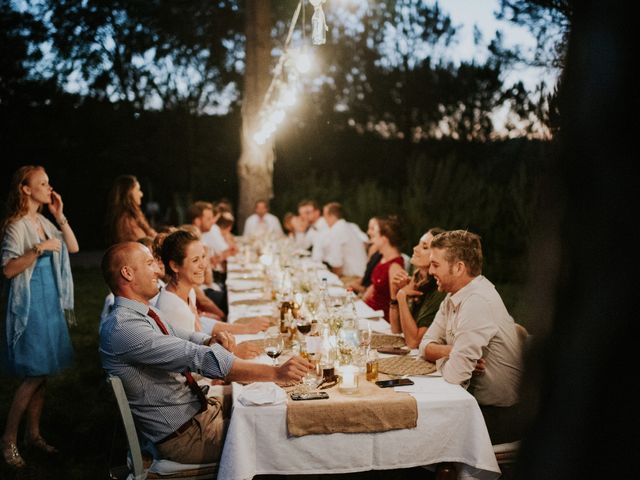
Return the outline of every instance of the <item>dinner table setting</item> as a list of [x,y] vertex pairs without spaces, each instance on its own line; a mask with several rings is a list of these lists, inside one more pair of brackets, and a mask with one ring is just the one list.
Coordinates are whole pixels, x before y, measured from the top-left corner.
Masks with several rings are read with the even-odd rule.
[[454,462],[460,479],[494,479],[501,475],[482,414],[474,397],[460,386],[447,383],[432,363],[420,358],[417,349],[408,349],[401,334],[393,334],[381,311],[375,311],[344,286],[340,278],[321,263],[313,261],[306,250],[297,249],[293,242],[286,240],[241,238],[239,253],[227,260],[228,322],[235,323],[258,317],[271,318],[271,325],[265,332],[236,336],[237,343],[254,342],[264,353],[253,360],[262,363],[279,365],[293,355],[304,356],[314,367],[300,382],[286,385],[272,383],[230,384],[232,411],[219,468],[219,478],[234,480],[250,479],[257,475],[331,474],[416,467],[434,469],[443,462]]

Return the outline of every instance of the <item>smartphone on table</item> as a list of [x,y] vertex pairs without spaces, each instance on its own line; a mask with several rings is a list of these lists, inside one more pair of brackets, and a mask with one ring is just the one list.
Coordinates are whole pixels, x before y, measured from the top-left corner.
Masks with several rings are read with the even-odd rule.
[[407,378],[397,378],[399,379],[382,380],[374,382],[381,388],[386,388],[390,387],[403,386],[412,385],[415,383],[411,379]]
[[320,392],[297,393],[291,393],[290,395],[291,399],[295,401],[307,400],[328,399],[330,395],[326,392],[318,391]]

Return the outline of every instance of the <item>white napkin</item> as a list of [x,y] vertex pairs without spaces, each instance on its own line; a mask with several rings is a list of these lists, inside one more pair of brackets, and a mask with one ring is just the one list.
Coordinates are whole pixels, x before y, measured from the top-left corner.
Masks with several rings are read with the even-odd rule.
[[384,312],[381,310],[374,310],[370,307],[364,302],[364,301],[360,300],[356,302],[356,312],[358,317],[363,318],[380,318],[384,317]]
[[346,296],[347,294],[347,290],[343,287],[333,286],[329,286],[328,290],[328,294],[331,296],[337,296],[335,297]]
[[326,270],[318,270],[316,273],[319,280],[326,279],[327,281],[327,285],[337,286],[342,287],[342,283],[338,276]]
[[245,406],[276,405],[286,402],[287,395],[283,389],[271,382],[256,382],[244,387],[238,397],[238,401]]

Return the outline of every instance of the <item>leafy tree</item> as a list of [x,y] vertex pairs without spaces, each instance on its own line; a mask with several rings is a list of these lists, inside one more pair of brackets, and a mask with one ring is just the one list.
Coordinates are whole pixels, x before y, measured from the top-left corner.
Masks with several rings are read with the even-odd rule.
[[[310,116],[315,125],[331,125],[339,130],[348,124],[358,132],[373,131],[386,138],[403,138],[407,141],[418,141],[424,138],[448,137],[467,140],[486,140],[496,136],[492,117],[498,109],[508,108],[511,120],[507,126],[534,134],[539,115],[544,115],[546,104],[534,101],[521,83],[507,87],[503,81],[510,64],[502,55],[491,55],[484,63],[466,62],[456,65],[446,59],[446,50],[457,35],[450,18],[440,10],[437,3],[432,6],[421,0],[397,0],[376,3],[375,7],[351,14],[357,18],[357,26],[353,27],[353,19],[338,9],[329,14],[331,26],[329,44],[318,49],[320,87],[316,77],[306,87],[313,92],[314,99],[295,120],[299,128],[308,128]],[[492,51],[502,49],[502,36],[498,33],[491,45]]]
[[[562,70],[564,69],[568,41],[574,17],[574,10],[571,0],[501,0],[501,7],[497,18],[508,20],[519,25],[526,26],[538,41],[532,58],[518,49],[512,50],[505,49],[498,45],[492,45],[492,53],[511,64],[519,63]],[[532,109],[537,117],[542,122],[554,133],[558,131],[560,123],[560,114],[558,98],[561,76],[551,93],[545,92],[543,88],[539,88],[537,105]]]
[[183,108],[192,112],[201,112],[214,109],[223,101],[219,94],[230,81],[239,79],[235,56],[241,40],[238,35],[241,18],[238,5],[232,1],[181,0],[169,2],[157,0],[44,0],[34,6],[38,17],[48,28],[48,38],[55,54],[55,77],[61,85],[78,89],[82,95],[128,104],[136,109],[155,108],[169,109]]
[[42,57],[42,51],[34,46],[44,41],[46,33],[46,29],[31,13],[16,11],[8,0],[0,0],[0,106],[4,107],[17,103],[42,103],[54,89],[51,84],[30,74]]
[[498,19],[505,19],[527,27],[535,36],[537,43],[533,58],[527,58],[522,51],[508,52],[502,51],[516,60],[524,61],[533,65],[560,68],[564,67],[565,56],[573,13],[573,8],[570,0],[501,0],[501,5],[498,15]]

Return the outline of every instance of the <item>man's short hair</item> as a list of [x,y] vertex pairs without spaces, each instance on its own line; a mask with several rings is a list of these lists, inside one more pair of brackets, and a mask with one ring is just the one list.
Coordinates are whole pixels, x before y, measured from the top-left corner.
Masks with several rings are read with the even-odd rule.
[[227,199],[223,198],[218,201],[217,201],[215,205],[215,209],[214,213],[218,214],[224,212],[228,212],[232,213],[233,210],[231,202]]
[[222,212],[220,216],[217,221],[217,224],[219,228],[223,229],[232,227],[234,222],[234,218],[232,214],[228,212]]
[[314,200],[308,199],[306,199],[301,201],[297,204],[298,209],[303,207],[306,206],[311,206],[315,212],[320,210],[319,204]]
[[214,208],[212,203],[204,201],[195,201],[189,208],[189,217],[191,224],[197,218],[201,218],[205,210],[209,209],[214,212]]
[[107,249],[103,256],[101,263],[101,269],[103,277],[110,289],[112,293],[116,293],[118,286],[118,281],[120,277],[120,271],[123,266],[125,266],[133,245],[138,245],[138,242],[121,242],[113,245]]
[[470,276],[479,276],[482,272],[482,267],[483,257],[481,245],[481,239],[479,235],[463,230],[455,230],[441,233],[434,237],[431,244],[431,248],[441,249],[445,250],[445,258],[447,262],[452,263],[459,261],[464,263]]
[[344,212],[343,208],[341,204],[337,202],[330,202],[325,205],[324,208],[325,209],[327,214],[334,216],[339,219],[345,218],[344,217]]

